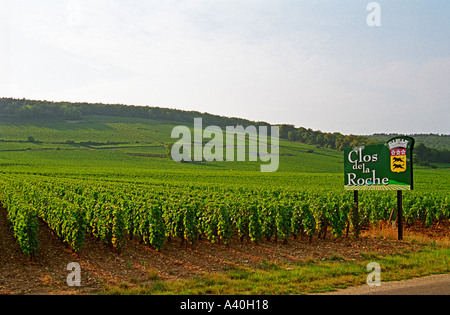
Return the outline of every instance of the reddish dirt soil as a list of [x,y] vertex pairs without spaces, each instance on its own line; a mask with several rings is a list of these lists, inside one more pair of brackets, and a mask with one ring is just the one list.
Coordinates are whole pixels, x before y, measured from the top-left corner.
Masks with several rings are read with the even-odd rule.
[[[289,240],[288,244],[273,241],[263,241],[258,244],[241,242],[236,238],[227,246],[200,240],[194,249],[181,246],[178,240],[167,242],[163,250],[158,252],[134,240],[127,240],[123,250],[118,253],[91,237],[86,238],[85,245],[79,253],[74,253],[52,233],[44,223],[40,224],[38,237],[40,246],[38,256],[31,260],[20,251],[6,218],[6,211],[0,208],[0,294],[30,294],[34,295],[51,294],[97,294],[107,285],[125,285],[129,287],[149,283],[156,278],[170,281],[213,272],[222,272],[232,266],[256,266],[265,261],[283,261],[287,263],[310,259],[323,260],[333,256],[348,260],[361,260],[360,252],[392,253],[402,249],[416,250],[420,247],[406,242],[364,235],[358,238],[321,239]],[[439,237],[450,235],[450,224],[442,224],[436,228],[428,229],[422,226],[415,226],[410,230],[418,234]],[[70,272],[65,269],[70,262],[78,262],[81,267],[81,287],[68,287],[66,279]]]

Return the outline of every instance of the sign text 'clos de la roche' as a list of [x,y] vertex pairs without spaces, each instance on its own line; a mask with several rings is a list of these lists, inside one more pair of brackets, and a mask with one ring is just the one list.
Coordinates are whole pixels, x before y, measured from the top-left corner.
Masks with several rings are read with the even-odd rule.
[[389,140],[384,144],[365,146],[345,149],[344,154],[345,190],[413,190],[413,176],[412,153],[414,145],[414,139],[406,136],[399,136]]

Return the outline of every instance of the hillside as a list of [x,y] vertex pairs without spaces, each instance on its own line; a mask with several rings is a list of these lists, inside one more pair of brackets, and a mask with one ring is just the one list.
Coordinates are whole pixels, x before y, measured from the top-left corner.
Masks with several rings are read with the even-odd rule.
[[[241,125],[245,127],[250,125],[255,126],[268,126],[270,123],[253,121],[241,118],[227,117],[193,111],[187,111],[165,108],[146,106],[129,106],[118,104],[102,104],[80,103],[58,102],[40,101],[23,99],[0,98],[0,122],[34,122],[39,121],[69,120],[76,121],[85,116],[101,116],[120,117],[144,119],[151,119],[159,121],[168,121],[183,125],[192,124],[195,118],[202,118],[204,125],[215,125],[220,127]],[[370,144],[376,142],[363,136],[345,135],[336,132],[332,133],[325,133],[318,130],[314,130],[307,128],[284,124],[280,126],[280,138],[331,149],[336,149],[343,152],[344,147]]]
[[[193,127],[194,118],[202,118],[204,128],[209,125],[224,126],[269,126],[267,122],[257,122],[239,118],[224,117],[212,114],[155,107],[120,105],[38,101],[22,99],[0,98],[0,149],[4,154],[22,151],[41,152],[39,159],[46,155],[53,156],[57,150],[72,151],[71,158],[77,154],[86,154],[83,150],[106,150],[111,152],[95,153],[104,156],[113,153],[118,154],[113,160],[127,160],[126,168],[139,160],[151,168],[155,165],[178,169],[185,167],[161,160],[167,156],[167,146],[178,139],[171,139],[170,134],[174,127],[180,125]],[[341,172],[341,153],[346,147],[372,144],[389,139],[389,135],[366,136],[344,135],[337,133],[325,133],[301,127],[297,128],[291,125],[280,125],[280,153],[282,162],[279,171],[312,172],[328,172],[337,173]],[[416,147],[416,161],[425,166],[431,162],[450,163],[450,155],[448,149],[438,150],[422,144]],[[227,163],[196,163],[204,167],[223,169],[237,169],[256,170],[259,164],[254,162],[242,163],[225,162]],[[441,147],[447,146],[448,136],[427,136],[428,142],[436,145],[438,138]],[[423,137],[417,137],[416,144],[420,143]],[[20,159],[27,154],[23,154],[13,160]],[[86,160],[84,155],[78,160]],[[60,164],[66,159],[58,159]],[[109,155],[106,160],[111,159]]]
[[[121,172],[138,176],[156,178],[165,176],[172,171],[174,177],[184,177],[178,173],[194,171],[209,172],[225,171],[229,178],[230,170],[239,171],[259,172],[261,161],[249,162],[247,153],[246,162],[236,162],[238,161],[178,163],[167,156],[167,144],[179,140],[170,138],[172,129],[179,124],[175,122],[163,121],[141,118],[105,116],[82,116],[78,121],[57,119],[38,122],[9,122],[0,124],[0,161],[3,171],[36,171],[36,165],[43,173],[69,173],[104,174]],[[342,170],[342,153],[335,150],[326,149],[285,140],[280,140],[280,163],[279,172],[333,173],[340,174]],[[214,175],[210,176],[214,182]]]
[[[262,122],[252,122],[244,119],[223,117],[202,113],[147,107],[116,105],[59,103],[26,100],[0,99],[0,162],[11,167],[19,165],[22,170],[28,166],[31,170],[37,165],[43,165],[51,172],[66,172],[66,169],[75,167],[77,171],[94,172],[105,172],[104,164],[107,162],[109,169],[135,169],[137,173],[143,174],[141,170],[196,170],[207,171],[226,170],[259,171],[261,161],[250,162],[247,151],[246,163],[229,161],[223,162],[207,162],[177,163],[168,157],[168,145],[179,140],[170,138],[173,128],[180,125],[193,128],[194,117],[202,117],[204,128],[211,124],[220,126],[225,130],[224,126],[249,125],[267,125]],[[337,173],[342,172],[342,154],[338,151],[281,139],[280,144],[280,172]]]

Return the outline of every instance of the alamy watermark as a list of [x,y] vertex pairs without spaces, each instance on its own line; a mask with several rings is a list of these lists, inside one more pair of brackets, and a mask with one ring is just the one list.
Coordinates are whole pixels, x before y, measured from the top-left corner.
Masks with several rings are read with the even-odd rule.
[[81,286],[81,268],[79,263],[75,262],[72,262],[68,264],[66,269],[67,271],[71,271],[67,277],[66,280],[67,285],[71,287],[77,287]]
[[[260,166],[261,172],[274,172],[278,170],[279,164],[279,126],[270,126],[270,137],[268,134],[269,126],[248,126],[244,128],[243,126],[227,126],[225,132],[225,141],[224,134],[221,128],[217,126],[209,126],[203,128],[202,118],[194,118],[194,125],[193,136],[190,128],[186,126],[177,126],[172,130],[171,137],[180,139],[172,146],[170,153],[173,160],[178,162],[225,161],[246,161],[248,155],[248,161],[260,161],[266,163]],[[204,139],[210,139],[205,145]]]
[[371,11],[371,12],[367,17],[367,24],[369,27],[380,26],[381,26],[381,7],[379,3],[377,2],[370,2],[367,6],[367,11]]
[[367,271],[373,271],[369,273],[367,277],[367,284],[372,287],[377,286],[377,287],[381,286],[381,268],[379,264],[375,262],[370,262],[367,266]]

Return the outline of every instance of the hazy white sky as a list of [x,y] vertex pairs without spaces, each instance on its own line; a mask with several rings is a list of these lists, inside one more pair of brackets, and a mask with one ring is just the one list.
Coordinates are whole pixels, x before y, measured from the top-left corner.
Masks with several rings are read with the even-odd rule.
[[59,101],[81,101],[156,106],[198,111],[277,123],[287,123],[323,131],[362,134],[378,132],[418,133],[450,133],[450,0],[416,0],[378,1],[381,7],[381,27],[369,27],[366,22],[368,0],[56,0],[0,0],[0,97],[10,97]]

